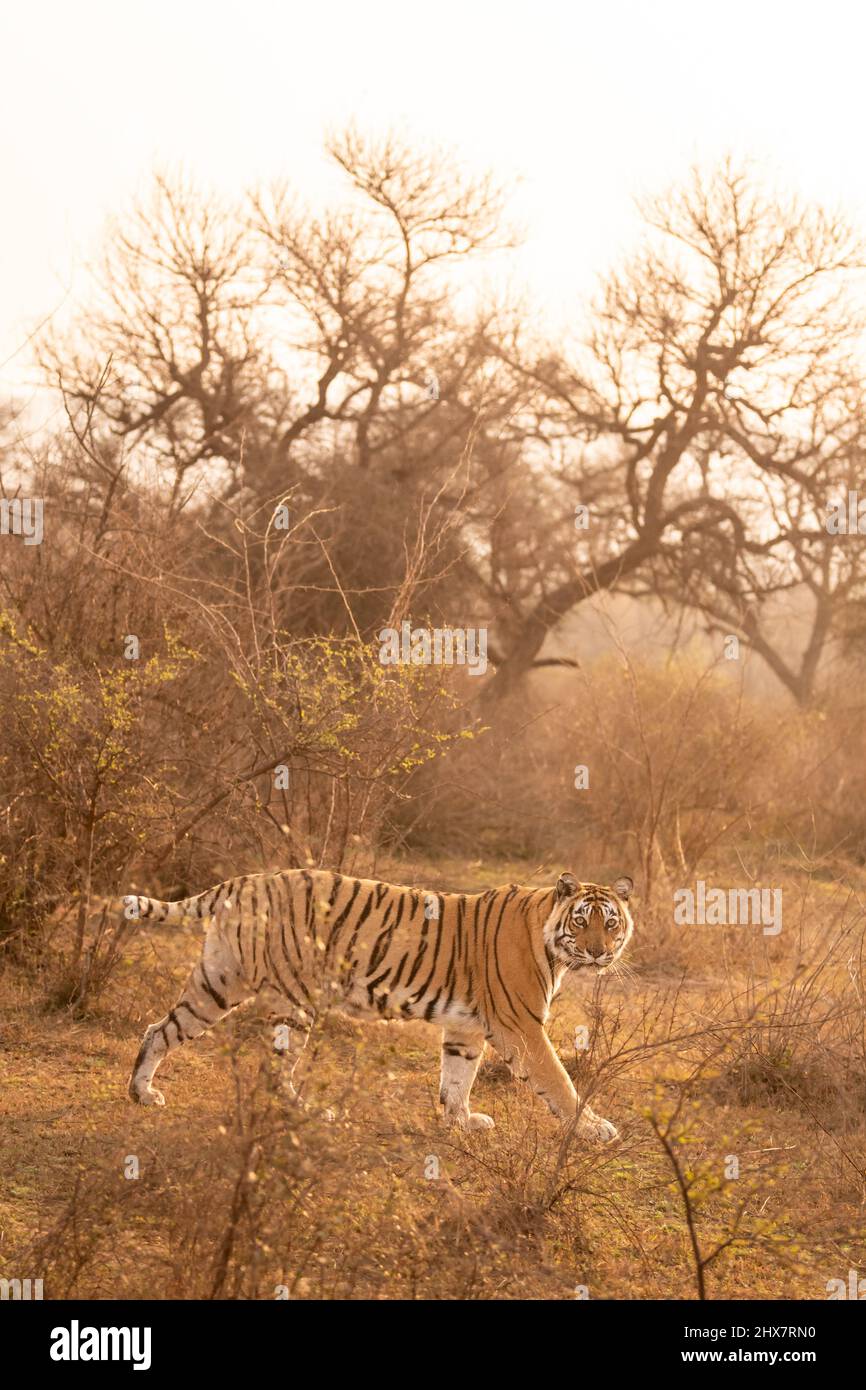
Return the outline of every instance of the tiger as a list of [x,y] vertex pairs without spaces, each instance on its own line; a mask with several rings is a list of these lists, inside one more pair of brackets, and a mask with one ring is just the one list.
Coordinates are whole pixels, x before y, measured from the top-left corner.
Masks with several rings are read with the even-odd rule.
[[635,927],[628,905],[634,882],[625,875],[609,886],[580,881],[570,872],[561,873],[554,888],[530,888],[513,884],[472,894],[432,892],[322,870],[290,869],[233,878],[195,896],[170,903],[133,894],[125,899],[127,917],[142,923],[180,923],[191,918],[208,922],[202,953],[172,1010],[147,1029],[130,1078],[128,1095],[141,1106],[164,1105],[164,1095],[152,1085],[156,1070],[171,1051],[206,1031],[238,1006],[257,996],[279,1000],[290,1094],[297,1097],[290,1079],[314,1022],[330,1004],[354,1018],[424,1020],[442,1027],[439,1103],[447,1120],[468,1131],[493,1128],[493,1117],[469,1108],[470,1095],[486,1042],[502,1057],[515,1077],[527,1081],[559,1120],[571,1122],[589,1140],[602,1143],[618,1138],[617,1127],[582,1103],[545,1030],[552,1002],[567,974],[582,971],[598,976],[612,967],[626,948]]

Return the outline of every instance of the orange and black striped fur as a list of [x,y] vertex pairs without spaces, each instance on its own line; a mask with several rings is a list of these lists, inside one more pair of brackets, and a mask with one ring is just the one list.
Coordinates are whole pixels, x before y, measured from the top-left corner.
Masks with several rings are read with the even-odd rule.
[[462,1126],[479,1129],[494,1124],[489,1116],[469,1111],[469,1098],[486,1039],[510,1065],[515,1075],[528,1080],[556,1115],[569,1120],[579,1113],[580,1130],[601,1141],[616,1137],[614,1126],[579,1104],[575,1090],[544,1030],[552,1001],[567,970],[603,971],[619,958],[634,928],[627,904],[633,884],[623,877],[610,888],[579,881],[564,873],[552,889],[532,889],[511,885],[475,894],[435,893],[327,872],[294,870],[234,878],[193,898],[167,903],[143,897],[126,898],[127,916],[150,922],[209,921],[203,951],[175,1007],[146,1033],[130,1082],[130,1096],[140,1104],[164,1104],[162,1095],[151,1085],[157,1067],[170,1051],[206,1030],[238,1005],[260,993],[279,998],[295,1061],[317,1014],[332,1003],[353,1016],[428,1020],[443,1029],[440,1099],[447,1116]]

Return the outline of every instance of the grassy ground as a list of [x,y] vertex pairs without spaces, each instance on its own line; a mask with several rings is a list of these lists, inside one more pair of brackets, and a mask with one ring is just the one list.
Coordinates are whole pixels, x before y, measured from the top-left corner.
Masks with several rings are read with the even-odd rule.
[[[166,1110],[138,1110],[126,1098],[126,1081],[145,1025],[166,1011],[198,951],[194,931],[162,928],[136,934],[97,1004],[84,1016],[44,1009],[44,979],[8,966],[0,983],[2,1084],[0,1092],[0,1277],[44,1278],[45,1297],[695,1298],[703,1285],[707,1297],[826,1298],[828,1281],[866,1263],[866,1078],[862,984],[863,921],[856,889],[791,872],[785,882],[786,926],[778,939],[751,928],[672,928],[669,909],[641,916],[630,970],[591,986],[568,982],[549,1028],[566,1063],[623,1137],[603,1150],[568,1141],[538,1100],[491,1060],[479,1074],[472,1105],[495,1116],[496,1130],[465,1135],[443,1127],[436,1107],[439,1032],[423,1024],[353,1025],[336,1016],[326,1019],[302,1066],[307,1113],[285,1101],[267,1027],[253,1015],[239,1016],[170,1059],[160,1074]],[[382,875],[427,886],[472,888],[531,878],[531,865],[443,862],[391,865]],[[588,1024],[589,1049],[574,1051],[574,1030]]]

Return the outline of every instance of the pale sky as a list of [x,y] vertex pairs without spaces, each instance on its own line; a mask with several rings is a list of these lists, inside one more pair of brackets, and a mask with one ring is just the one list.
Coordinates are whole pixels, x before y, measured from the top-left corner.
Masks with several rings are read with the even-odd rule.
[[82,265],[97,254],[105,219],[126,206],[156,165],[178,167],[232,195],[258,180],[287,177],[313,206],[335,188],[321,156],[322,133],[352,117],[373,132],[392,125],[456,150],[470,168],[520,182],[510,207],[527,234],[511,275],[552,315],[571,320],[598,273],[632,243],[637,226],[632,197],[681,177],[693,160],[711,161],[727,151],[758,158],[778,182],[848,210],[866,228],[864,52],[866,9],[832,0],[820,4],[773,0],[654,0],[650,3],[514,0],[330,0],[323,5],[219,0],[153,0],[133,6],[125,0],[0,0],[2,217],[0,246],[0,394],[35,380],[22,343],[35,322],[83,290]]

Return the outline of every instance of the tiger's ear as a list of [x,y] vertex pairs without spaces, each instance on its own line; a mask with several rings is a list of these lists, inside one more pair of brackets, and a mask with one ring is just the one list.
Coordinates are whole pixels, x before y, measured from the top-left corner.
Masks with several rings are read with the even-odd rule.
[[556,898],[558,902],[567,897],[575,896],[579,892],[580,885],[573,874],[567,872],[560,875],[556,885]]
[[624,901],[628,899],[634,888],[634,883],[631,877],[627,876],[622,876],[616,880],[612,886],[615,893]]

